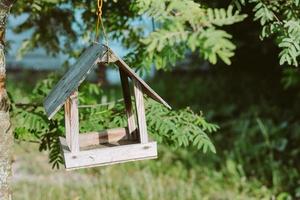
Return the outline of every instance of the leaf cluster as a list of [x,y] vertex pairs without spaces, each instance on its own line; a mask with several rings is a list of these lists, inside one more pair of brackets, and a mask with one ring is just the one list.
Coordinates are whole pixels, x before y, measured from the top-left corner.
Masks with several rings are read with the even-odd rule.
[[166,108],[156,103],[152,103],[152,100],[148,101],[147,108],[147,115],[148,129],[151,134],[160,142],[176,147],[187,147],[191,145],[195,146],[197,149],[201,149],[205,153],[208,151],[216,153],[216,150],[208,135],[209,134],[217,131],[219,128],[216,124],[208,123],[205,119],[201,113],[199,114],[194,113],[189,107],[185,109],[176,111],[170,111]]
[[299,0],[282,0],[278,1],[256,0],[237,0],[233,2],[237,5],[242,5],[246,6],[246,2],[247,3],[254,5],[253,9],[254,15],[254,20],[259,21],[262,28],[261,35],[261,39],[270,38],[274,38],[277,45],[280,49],[279,57],[279,61],[280,65],[286,64],[292,66],[299,66],[300,48],[300,5]]
[[[49,150],[49,160],[54,167],[58,167],[63,161],[60,153],[59,136],[64,136],[65,129],[63,111],[58,112],[53,119],[49,121],[46,117],[44,109],[41,104],[41,100],[45,97],[53,86],[57,79],[55,76],[51,76],[47,79],[43,80],[37,84],[30,96],[30,100],[36,104],[19,104],[13,101],[12,114],[15,138],[22,140],[29,141],[35,140],[40,143],[40,150]],[[147,100],[146,107],[148,130],[151,135],[161,143],[174,147],[184,147],[193,146],[204,152],[210,151],[215,153],[215,148],[208,135],[218,130],[218,126],[207,122],[202,114],[197,114],[188,108],[183,110],[171,111],[165,108],[159,104],[151,100]],[[87,104],[93,106],[80,108],[80,132],[99,131],[110,128],[125,127],[127,123],[123,102],[120,101],[108,103],[103,102],[103,99],[114,99],[107,96],[98,85],[91,83],[87,83],[81,86],[80,91],[79,100],[81,105]]]
[[228,33],[220,28],[226,25],[231,25],[241,21],[247,16],[238,12],[234,11],[232,6],[230,6],[226,9],[222,8],[207,8],[203,5],[190,0],[166,0],[162,1],[144,0],[139,0],[137,6],[141,15],[144,14],[154,19],[158,24],[158,28],[141,40],[146,46],[147,54],[156,64],[157,68],[165,68],[168,63],[175,64],[178,59],[182,59],[187,52],[193,52],[197,51],[204,59],[214,64],[220,59],[228,65],[231,63],[230,59],[234,54],[235,46],[231,40],[232,36]]

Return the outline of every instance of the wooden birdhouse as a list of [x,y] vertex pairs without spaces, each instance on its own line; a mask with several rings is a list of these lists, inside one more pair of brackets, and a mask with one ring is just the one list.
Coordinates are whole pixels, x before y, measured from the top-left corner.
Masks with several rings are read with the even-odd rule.
[[[157,146],[156,142],[149,139],[147,132],[144,103],[144,94],[169,108],[171,107],[155,92],[120,58],[107,46],[97,43],[93,43],[79,58],[75,65],[72,66],[56,85],[45,100],[44,105],[48,118],[51,119],[64,104],[65,114],[65,138],[61,137],[60,141],[62,152],[67,170],[120,163],[137,160],[152,159],[157,157]],[[127,127],[116,128],[114,129],[99,131],[98,130],[88,133],[79,134],[78,88],[87,75],[98,63],[105,64],[114,63],[119,69],[124,100],[126,111],[127,122]],[[135,109],[133,109],[131,98],[130,83],[128,78],[130,78],[133,85]]]

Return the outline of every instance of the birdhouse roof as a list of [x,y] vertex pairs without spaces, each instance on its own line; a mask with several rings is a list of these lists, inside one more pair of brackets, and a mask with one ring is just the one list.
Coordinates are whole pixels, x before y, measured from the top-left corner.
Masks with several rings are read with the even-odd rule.
[[59,81],[49,94],[45,100],[44,105],[48,118],[51,119],[59,110],[63,105],[67,99],[80,85],[85,79],[88,74],[99,62],[105,63],[112,62],[116,64],[119,68],[119,69],[126,73],[127,76],[138,81],[142,86],[143,92],[156,101],[164,105],[170,109],[171,107],[147,84],[120,58],[108,47],[105,45],[94,43],[83,52],[76,63],[71,67],[69,69]]

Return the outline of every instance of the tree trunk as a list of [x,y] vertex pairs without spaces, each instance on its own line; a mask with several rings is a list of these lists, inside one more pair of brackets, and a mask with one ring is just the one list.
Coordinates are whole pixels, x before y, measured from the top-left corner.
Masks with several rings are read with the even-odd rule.
[[6,74],[5,51],[4,53],[5,45],[5,33],[7,21],[9,15],[10,9],[13,3],[13,0],[0,0],[0,200],[7,200],[12,199],[11,184],[12,175],[11,170],[11,162],[13,139],[9,113],[10,104],[5,85],[6,79]]

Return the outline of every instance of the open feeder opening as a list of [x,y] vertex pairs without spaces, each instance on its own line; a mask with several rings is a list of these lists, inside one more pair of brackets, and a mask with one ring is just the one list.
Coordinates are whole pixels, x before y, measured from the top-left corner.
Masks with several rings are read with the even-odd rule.
[[[136,123],[137,116],[136,115],[136,109],[134,108],[135,100],[129,95],[134,91],[128,79],[131,79],[121,75],[124,74],[120,71],[121,80],[122,82],[121,86],[125,86],[127,87],[122,87],[124,96],[123,101],[125,105],[125,112],[119,113],[126,115],[127,121],[126,126],[124,127],[111,128],[106,130],[100,131],[94,131],[82,133],[79,134],[79,150],[83,150],[95,148],[100,147],[110,147],[119,145],[132,144],[141,142]],[[72,105],[78,105],[78,112],[80,115],[81,106],[78,97],[80,90],[76,91],[67,99],[64,105],[65,117],[66,138],[62,138],[68,146],[72,147],[71,142],[72,135],[70,134],[75,131],[70,128],[72,123],[71,118],[71,113]],[[92,106],[83,105],[83,108],[91,108]],[[80,119],[78,116],[78,123],[80,128]]]
[[[120,58],[107,46],[96,43],[94,43],[81,55],[75,65],[72,66],[52,90],[45,100],[44,105],[48,118],[51,119],[64,104],[65,111],[65,122],[66,138],[60,137],[60,142],[66,169],[70,170],[74,169],[113,164],[136,160],[152,159],[157,157],[157,145],[155,141],[150,141],[147,132],[144,102],[144,94],[148,96],[169,108],[171,107],[156,93]],[[127,117],[127,126],[123,127],[100,131],[95,131],[87,133],[79,134],[78,86],[85,80],[87,75],[98,63],[103,64],[113,63],[118,67],[119,71],[124,100],[126,117]],[[133,94],[130,89],[129,78],[133,85]],[[133,105],[131,99],[133,95],[135,100]]]

